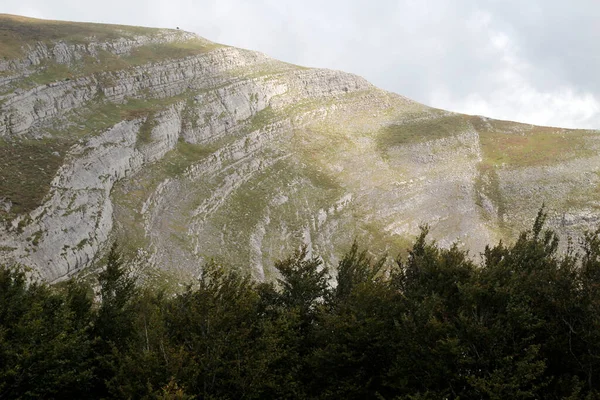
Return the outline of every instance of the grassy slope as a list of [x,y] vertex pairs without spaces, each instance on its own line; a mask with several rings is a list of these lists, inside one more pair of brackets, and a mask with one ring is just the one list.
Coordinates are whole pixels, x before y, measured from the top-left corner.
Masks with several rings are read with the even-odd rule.
[[[592,144],[600,138],[600,131],[537,126],[506,121],[470,117],[471,123],[478,130],[483,157],[478,169],[480,173],[476,185],[479,191],[490,199],[497,209],[497,215],[484,215],[496,220],[503,237],[510,237],[527,226],[528,220],[523,220],[535,214],[535,209],[544,203],[554,212],[575,212],[586,208],[598,199],[599,187],[578,181],[567,170],[562,173],[552,169],[564,164],[578,160],[589,159],[597,155],[597,146]],[[508,192],[502,189],[503,184],[513,186],[516,182],[511,177],[511,171],[531,176],[532,182],[523,182],[524,186],[515,192]],[[549,189],[539,189],[525,187],[529,185],[544,185],[544,182],[551,185],[559,185],[563,187],[577,187],[576,192],[563,193]],[[524,192],[531,189],[538,190],[538,195],[533,197]],[[510,214],[512,221],[505,225],[505,218]],[[580,171],[581,177],[587,171]],[[503,182],[501,176],[505,177]]]
[[92,74],[121,70],[153,62],[187,57],[204,53],[222,46],[198,37],[194,38],[184,37],[185,32],[176,30],[91,23],[41,20],[4,14],[0,14],[0,58],[7,60],[21,59],[25,56],[27,50],[40,43],[50,46],[58,42],[63,42],[73,45],[86,45],[93,42],[111,42],[120,39],[134,39],[140,36],[159,38],[167,32],[181,37],[181,40],[165,43],[156,43],[135,47],[130,54],[118,55],[99,49],[97,57],[87,56],[71,65],[64,65],[46,61],[36,68],[36,72],[29,76],[24,80],[18,80],[7,89],[21,88],[26,89],[56,81],[75,78]]
[[[371,129],[361,133],[359,138],[353,138],[354,127],[363,124],[364,117],[347,116],[348,120],[333,121],[330,126],[313,130],[307,135],[308,151],[307,158],[321,163],[324,168],[328,165],[345,166],[344,172],[337,174],[343,179],[362,181],[362,187],[372,187],[369,193],[375,193],[383,187],[393,193],[396,182],[406,180],[403,167],[415,168],[398,157],[399,153],[391,150],[405,146],[432,142],[469,131],[479,137],[480,160],[477,164],[478,175],[474,182],[476,195],[475,202],[479,207],[484,221],[489,221],[489,227],[500,237],[510,238],[521,226],[511,226],[516,222],[514,218],[507,226],[504,221],[504,216],[511,212],[519,219],[534,215],[544,201],[549,206],[576,212],[593,204],[599,197],[600,187],[592,185],[579,185],[568,172],[560,172],[565,163],[596,157],[598,148],[594,143],[600,139],[600,131],[555,128],[535,126],[508,121],[493,120],[476,116],[457,114],[425,107],[413,109],[396,108],[387,120],[380,115],[366,116],[366,120],[371,119]],[[531,168],[534,175],[532,185],[543,185],[543,178],[554,184],[560,184],[562,180],[568,180],[568,185],[578,188],[567,193],[544,193],[544,197],[524,198],[518,193],[503,193],[503,185],[514,185],[519,174],[527,175]],[[369,147],[369,137],[374,137],[375,147],[385,162],[390,161],[390,154],[396,158],[390,166],[370,156],[374,146]],[[491,201],[494,208],[491,214],[484,206],[484,201]],[[451,153],[456,150],[451,143],[446,141],[447,151]],[[467,159],[458,157],[455,165],[467,163]],[[426,164],[422,164],[416,171],[431,168]],[[352,177],[344,177],[346,170],[352,170]],[[426,148],[422,148],[424,158],[428,156]],[[441,170],[434,173],[452,173],[448,170]]]
[[471,117],[470,121],[480,134],[482,149],[485,155],[485,163],[496,166],[504,164],[514,167],[525,167],[555,164],[575,158],[584,158],[594,154],[593,150],[586,146],[586,139],[599,135],[598,131],[537,126],[506,121],[486,119],[487,124],[479,117]]
[[0,14],[0,55],[5,59],[15,59],[24,56],[23,46],[34,45],[39,42],[49,44],[61,41],[74,44],[88,44],[92,39],[99,42],[116,40],[120,38],[131,38],[142,35],[157,35],[161,30],[156,28],[152,28],[105,24],[46,20],[32,18],[6,14]]

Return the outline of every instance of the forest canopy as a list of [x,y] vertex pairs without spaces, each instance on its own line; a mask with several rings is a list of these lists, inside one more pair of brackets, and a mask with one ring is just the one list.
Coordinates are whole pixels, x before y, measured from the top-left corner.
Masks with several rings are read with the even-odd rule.
[[138,284],[114,246],[98,279],[98,296],[89,285],[76,279],[54,286],[27,280],[23,267],[0,266],[0,398],[57,398],[262,399],[267,398],[378,399],[560,399],[599,398],[600,388],[600,230],[586,234],[576,248],[570,244],[559,252],[559,239],[553,231],[544,229],[545,214],[541,210],[531,230],[522,233],[513,245],[488,245],[479,262],[459,247],[443,248],[428,240],[425,227],[405,257],[386,264],[384,257],[376,261],[355,243],[332,271],[315,255],[308,256],[306,248],[275,264],[280,276],[276,282],[257,283],[235,266],[206,265],[200,278],[177,295]]

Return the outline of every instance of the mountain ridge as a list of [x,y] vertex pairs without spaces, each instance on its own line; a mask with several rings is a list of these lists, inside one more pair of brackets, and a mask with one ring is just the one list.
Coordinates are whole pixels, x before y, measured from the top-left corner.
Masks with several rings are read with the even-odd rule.
[[[255,279],[271,279],[274,261],[303,243],[334,264],[356,238],[377,244],[376,250],[399,252],[423,222],[431,225],[432,236],[445,246],[457,242],[477,253],[486,243],[509,239],[529,225],[543,201],[551,209],[549,224],[565,236],[575,236],[596,225],[600,182],[599,131],[543,127],[464,115],[432,108],[375,87],[359,76],[338,71],[305,68],[274,60],[260,53],[221,45],[180,30],[34,20],[0,14],[0,36],[5,44],[0,50],[0,176],[0,211],[0,261],[16,261],[32,266],[42,279],[54,282],[93,266],[111,240],[123,242],[133,263],[154,265],[151,275],[167,270],[184,277],[197,274],[203,262],[211,259],[232,265],[250,262]],[[55,33],[38,40],[48,29]]]

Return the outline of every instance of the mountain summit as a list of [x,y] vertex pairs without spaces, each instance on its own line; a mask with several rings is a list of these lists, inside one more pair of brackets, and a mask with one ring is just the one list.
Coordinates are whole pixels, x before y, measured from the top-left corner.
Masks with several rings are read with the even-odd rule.
[[534,126],[465,115],[432,108],[375,87],[358,76],[337,71],[304,68],[274,60],[261,53],[217,44],[180,30],[40,20],[0,14],[0,261],[28,264],[46,281],[57,281],[93,265],[112,241],[117,241],[129,257],[157,273],[196,274],[200,265],[211,259],[231,265],[251,265],[253,277],[267,280],[273,273],[273,263],[303,243],[334,264],[356,238],[392,255],[402,250],[423,224],[430,224],[431,235],[444,247],[456,242],[478,253],[486,243],[514,238],[516,232],[528,228],[543,202],[549,211],[549,225],[565,236],[575,236],[597,224],[600,201],[600,132]]

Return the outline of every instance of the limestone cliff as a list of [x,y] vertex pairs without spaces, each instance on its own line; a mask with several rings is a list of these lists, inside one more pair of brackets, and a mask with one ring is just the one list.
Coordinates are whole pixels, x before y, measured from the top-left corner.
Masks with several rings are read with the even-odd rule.
[[600,198],[600,132],[538,127],[433,109],[375,87],[358,76],[337,71],[304,68],[276,61],[260,53],[215,44],[190,33],[174,30],[46,21],[0,14],[0,221],[0,261],[18,261],[34,268],[41,278],[54,282],[91,266],[111,241],[118,240],[129,256],[154,269],[192,275],[209,258],[249,269],[256,278],[269,279],[274,261],[303,243],[333,264],[355,238],[393,254],[401,250],[424,222],[431,225],[432,236],[445,246],[456,242],[477,252],[487,243],[510,238],[528,225],[543,201],[549,208],[552,226],[565,235],[576,235],[596,225]]

